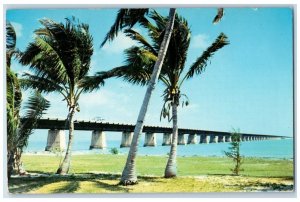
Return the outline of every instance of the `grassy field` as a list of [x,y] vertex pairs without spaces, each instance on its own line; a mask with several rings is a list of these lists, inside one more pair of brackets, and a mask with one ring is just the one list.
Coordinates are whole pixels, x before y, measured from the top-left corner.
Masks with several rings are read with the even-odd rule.
[[120,177],[126,158],[124,155],[104,155],[97,154],[93,155],[74,155],[72,161],[72,167],[69,175],[65,176],[58,176],[54,174],[59,164],[60,156],[32,155],[24,155],[23,160],[26,169],[31,176],[12,178],[9,183],[9,189],[11,193],[120,193],[183,192],[223,192],[280,190],[281,191],[289,191],[293,190],[293,162],[290,160],[276,160],[257,158],[246,158],[242,167],[244,170],[240,176],[231,176],[230,170],[233,166],[233,162],[228,158],[216,157],[178,157],[178,177],[174,179],[163,179],[163,174],[167,159],[167,156],[140,156],[137,160],[137,172],[139,180],[139,184],[134,186],[124,186],[118,185]]

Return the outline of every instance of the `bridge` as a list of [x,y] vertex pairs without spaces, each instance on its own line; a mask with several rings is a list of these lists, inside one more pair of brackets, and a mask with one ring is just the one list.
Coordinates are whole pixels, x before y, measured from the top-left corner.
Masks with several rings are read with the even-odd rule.
[[[135,126],[131,124],[119,124],[96,121],[74,120],[74,129],[77,130],[92,131],[92,133],[90,149],[102,149],[107,147],[105,131],[114,132],[122,132],[122,137],[120,147],[130,147]],[[178,128],[178,145],[195,144],[203,144],[216,143],[231,142],[231,133],[226,132],[192,129]],[[65,136],[65,130],[68,130],[65,119],[52,119],[48,118],[46,119],[39,119],[37,123],[36,129],[49,129],[48,133],[47,144],[45,149],[46,151],[59,150],[64,150],[66,145]],[[159,133],[163,134],[163,146],[171,145],[172,139],[172,127],[144,126],[143,131],[145,134],[145,141],[144,146],[156,146],[156,134]],[[241,141],[256,141],[289,138],[285,136],[265,135],[242,133],[241,136]],[[187,142],[184,135],[188,134]],[[26,121],[26,119],[22,119],[22,123]],[[199,135],[199,140],[196,139]]]

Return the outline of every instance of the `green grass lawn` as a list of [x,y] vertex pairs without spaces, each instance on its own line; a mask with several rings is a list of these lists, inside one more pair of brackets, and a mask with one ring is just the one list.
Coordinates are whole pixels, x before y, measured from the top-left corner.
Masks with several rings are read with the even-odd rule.
[[46,176],[34,177],[19,177],[11,179],[9,183],[10,192],[15,193],[112,193],[145,192],[149,193],[154,192],[218,192],[272,190],[293,190],[293,161],[289,160],[275,160],[259,158],[246,158],[242,167],[244,170],[240,176],[231,176],[230,170],[233,166],[233,162],[229,159],[225,157],[178,157],[178,177],[174,179],[163,179],[163,175],[167,159],[167,156],[139,156],[137,159],[137,172],[139,180],[139,184],[134,186],[122,186],[118,184],[127,156],[123,155],[107,155],[96,154],[92,155],[74,155],[72,159],[72,164],[69,176],[61,176],[53,175],[58,167],[60,159],[60,156],[32,155],[24,155],[23,160],[25,167],[29,174],[38,173],[48,174]]

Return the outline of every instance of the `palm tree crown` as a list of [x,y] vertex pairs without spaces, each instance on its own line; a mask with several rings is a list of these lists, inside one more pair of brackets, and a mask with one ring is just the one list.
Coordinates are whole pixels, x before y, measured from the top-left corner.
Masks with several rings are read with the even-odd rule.
[[[184,81],[191,78],[195,75],[201,74],[205,69],[207,63],[214,53],[229,43],[225,34],[221,33],[217,38],[214,43],[210,45],[196,61],[185,72],[185,63],[187,58],[187,54],[190,43],[191,33],[188,23],[185,19],[177,14],[172,35],[166,56],[159,79],[161,80],[166,87],[164,94],[164,98],[165,102],[175,99],[178,105],[178,98],[186,95],[180,93],[180,88]],[[150,74],[156,61],[160,45],[168,18],[162,16],[153,10],[150,14],[150,18],[154,20],[155,24],[152,24],[149,20],[145,20],[140,24],[147,29],[149,38],[151,39],[151,43],[146,40],[147,39],[137,32],[131,29],[126,29],[124,32],[127,36],[139,43],[139,45],[131,47],[125,50],[126,59],[125,61],[125,65],[115,68],[108,72],[97,73],[98,75],[113,74],[118,77],[121,77],[130,82],[136,84],[145,85],[150,78]]]
[[26,73],[24,75],[27,80],[23,80],[23,85],[26,87],[37,88],[46,93],[56,91],[62,94],[70,108],[74,108],[77,103],[83,88],[77,84],[86,76],[90,68],[91,57],[93,53],[93,47],[92,38],[89,32],[89,28],[87,24],[80,24],[76,23],[74,18],[72,19],[66,19],[66,24],[57,23],[49,19],[44,19],[40,20],[41,24],[45,27],[35,30],[36,37],[34,42],[30,43],[20,60],[23,65],[30,65],[30,69],[34,70],[34,74]]

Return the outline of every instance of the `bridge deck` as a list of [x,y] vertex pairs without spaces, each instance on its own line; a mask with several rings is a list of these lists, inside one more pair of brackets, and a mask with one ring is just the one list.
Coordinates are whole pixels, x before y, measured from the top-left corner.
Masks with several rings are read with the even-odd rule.
[[[134,131],[134,129],[135,125],[129,124],[123,124],[107,123],[95,121],[74,120],[74,126],[75,130],[96,130],[116,132],[124,132],[122,131],[130,132]],[[39,119],[37,125],[36,129],[56,129],[65,130],[69,129],[66,126],[66,121],[62,119]],[[222,135],[230,135],[230,133],[228,132],[213,131],[194,129],[190,129],[178,128],[179,134],[204,134],[211,135],[209,134]],[[144,126],[143,131],[143,132],[160,133],[172,133],[172,128],[170,127],[147,126]],[[286,138],[286,136],[265,135],[253,134],[248,134],[244,133],[243,135],[247,135],[263,137],[269,137]],[[26,119],[22,119],[22,122],[27,120]]]

